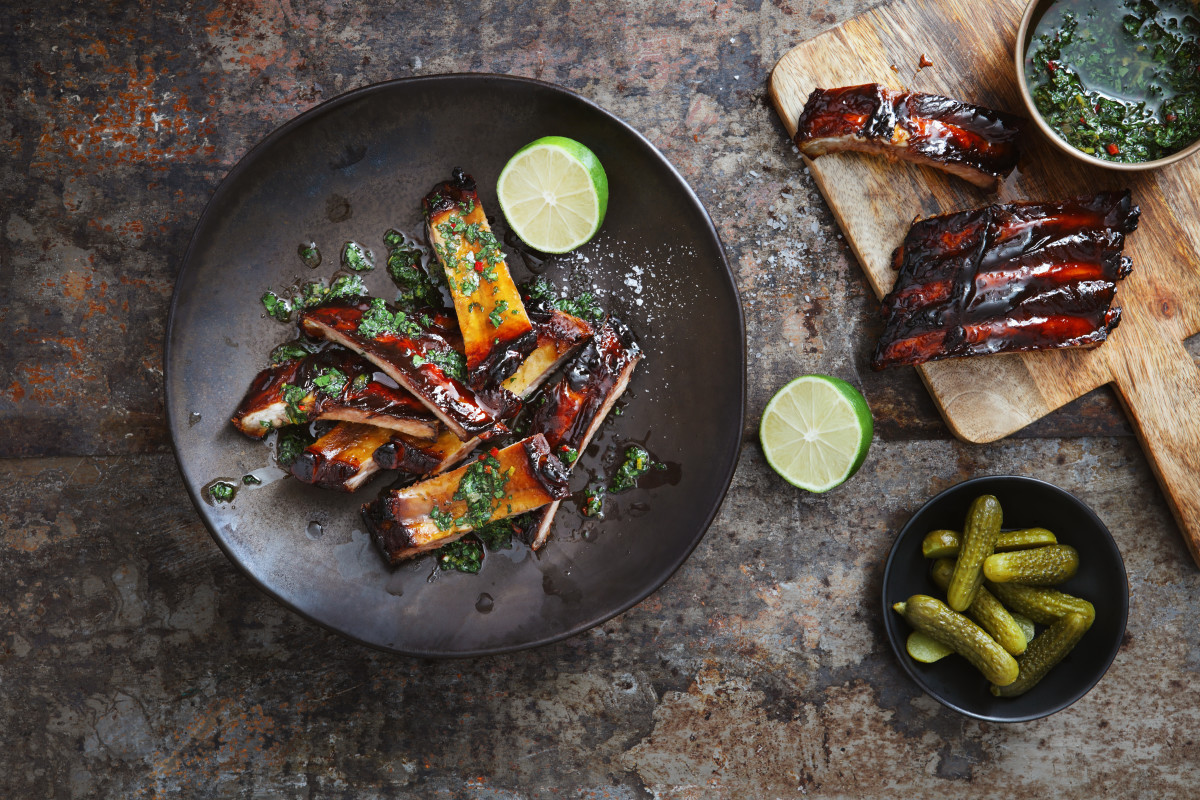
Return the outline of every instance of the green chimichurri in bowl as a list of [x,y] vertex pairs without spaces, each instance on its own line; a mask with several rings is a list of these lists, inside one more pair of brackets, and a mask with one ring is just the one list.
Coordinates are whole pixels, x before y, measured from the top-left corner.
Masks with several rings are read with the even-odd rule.
[[1200,1],[1187,0],[1042,0],[1030,4],[1018,34],[1018,75],[1024,99],[1033,117],[1061,149],[1091,162],[1118,169],[1148,169],[1177,161],[1200,149]]

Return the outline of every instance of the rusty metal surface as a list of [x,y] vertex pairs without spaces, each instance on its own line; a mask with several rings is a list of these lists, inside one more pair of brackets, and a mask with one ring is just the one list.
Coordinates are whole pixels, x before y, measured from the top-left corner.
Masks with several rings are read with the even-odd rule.
[[[870,372],[865,364],[879,325],[876,302],[763,95],[768,69],[790,46],[868,7],[872,2],[521,2],[498,0],[448,6],[211,0],[171,6],[125,0],[79,4],[60,1],[0,8],[0,322],[0,615],[0,793],[7,797],[518,798],[1009,796],[1013,795],[1194,797],[1200,765],[1200,581],[1113,394],[1098,390],[1004,442],[979,447],[953,441],[913,371]],[[860,475],[827,496],[802,495],[772,475],[750,436],[724,510],[692,558],[664,588],[633,610],[580,637],[532,652],[474,661],[422,662],[369,652],[296,618],[258,593],[221,555],[197,520],[176,475],[162,414],[161,347],[173,278],[196,219],[222,175],[266,132],[325,98],[381,79],[451,71],[497,71],[556,81],[597,101],[643,131],[685,175],[709,208],[734,263],[748,320],[750,361],[749,435],[772,391],[799,372],[829,372],[861,385],[877,417],[877,439]],[[1125,555],[1132,591],[1128,639],[1106,678],[1076,706],[1040,722],[1008,726],[969,722],[924,697],[896,667],[875,613],[883,559],[897,529],[928,495],[975,474],[1033,474],[1081,495],[1110,527]]]

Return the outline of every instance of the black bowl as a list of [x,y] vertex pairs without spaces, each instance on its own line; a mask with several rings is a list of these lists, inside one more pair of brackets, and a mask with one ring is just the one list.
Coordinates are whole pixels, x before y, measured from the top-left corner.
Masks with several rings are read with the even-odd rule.
[[[1063,489],[1040,480],[1019,476],[992,476],[972,479],[945,490],[923,505],[901,530],[886,562],[883,584],[883,611],[888,639],[901,665],[917,684],[941,704],[968,716],[997,723],[1035,720],[1064,709],[1086,694],[1106,672],[1122,643],[1128,612],[1128,583],[1122,557],[1108,529],[1088,506]],[[944,599],[944,593],[929,579],[930,560],[922,556],[921,543],[927,532],[937,529],[960,530],[972,500],[983,494],[995,495],[1002,505],[1005,529],[1044,527],[1054,532],[1059,542],[1077,548],[1081,558],[1077,576],[1055,588],[1090,601],[1096,609],[1096,621],[1070,654],[1030,691],[1016,698],[994,698],[981,674],[961,657],[952,655],[932,664],[918,663],[906,653],[906,640],[912,629],[891,606],[915,594],[927,594]]]

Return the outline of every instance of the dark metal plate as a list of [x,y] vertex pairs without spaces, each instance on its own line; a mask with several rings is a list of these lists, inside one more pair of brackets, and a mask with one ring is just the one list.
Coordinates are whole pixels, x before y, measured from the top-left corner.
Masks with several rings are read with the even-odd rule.
[[[458,656],[507,651],[546,643],[583,631],[633,606],[663,584],[695,547],[719,508],[737,462],[745,410],[745,330],[737,291],[712,221],[688,185],[659,152],[633,129],[596,105],[561,88],[530,80],[490,75],[449,75],[396,81],[360,89],[323,104],[282,126],[251,151],[220,185],[197,226],[175,287],[166,348],[166,406],[178,462],[192,500],[218,544],[262,589],[305,617],[371,646],[414,655]],[[203,501],[202,488],[215,478],[237,478],[253,470],[272,478],[269,448],[237,434],[227,420],[272,347],[294,336],[293,329],[265,317],[258,298],[265,290],[332,274],[343,242],[355,239],[383,255],[382,235],[390,227],[421,236],[420,197],[458,165],[477,178],[481,198],[499,233],[506,229],[495,199],[495,180],[509,156],[529,141],[551,133],[575,138],[594,150],[609,173],[610,205],[602,232],[583,249],[542,265],[553,285],[595,289],[606,307],[626,320],[641,339],[648,356],[633,378],[623,416],[611,420],[575,470],[572,488],[581,489],[604,458],[628,441],[643,441],[657,458],[671,465],[654,486],[612,496],[606,521],[584,520],[567,500],[550,543],[535,555],[523,545],[488,555],[480,574],[438,573],[430,557],[389,572],[367,539],[357,509],[390,481],[381,477],[353,496],[316,489],[287,478],[241,488],[232,504],[215,506]],[[311,271],[297,258],[297,245],[312,240],[320,246],[325,264]],[[381,265],[366,280],[374,293],[390,297],[394,291]],[[510,252],[510,262],[520,280],[523,260]]]

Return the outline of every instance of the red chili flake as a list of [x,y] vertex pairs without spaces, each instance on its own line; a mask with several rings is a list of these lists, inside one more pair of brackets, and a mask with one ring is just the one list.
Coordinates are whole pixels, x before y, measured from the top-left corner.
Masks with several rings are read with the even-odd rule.
[[1047,61],[1047,67],[1048,71],[1053,72],[1057,71],[1058,67],[1057,63],[1054,61]]
[[1117,144],[1113,143],[1109,143],[1106,147],[1108,154],[1114,156],[1119,153],[1119,148]]
[[1079,119],[1080,124],[1086,124],[1086,119],[1082,116],[1080,116]]
[[923,69],[925,68],[932,67],[935,63],[927,56],[929,55],[923,53],[920,58],[919,65],[919,69]]
[[1170,122],[1176,122],[1177,117],[1174,113],[1170,113],[1165,116],[1165,121]]
[[483,272],[485,265],[483,261],[476,260],[474,264],[474,268],[476,272]]
[[489,454],[494,457],[498,457],[499,453],[499,452],[498,448],[494,447],[493,447],[489,450]]

